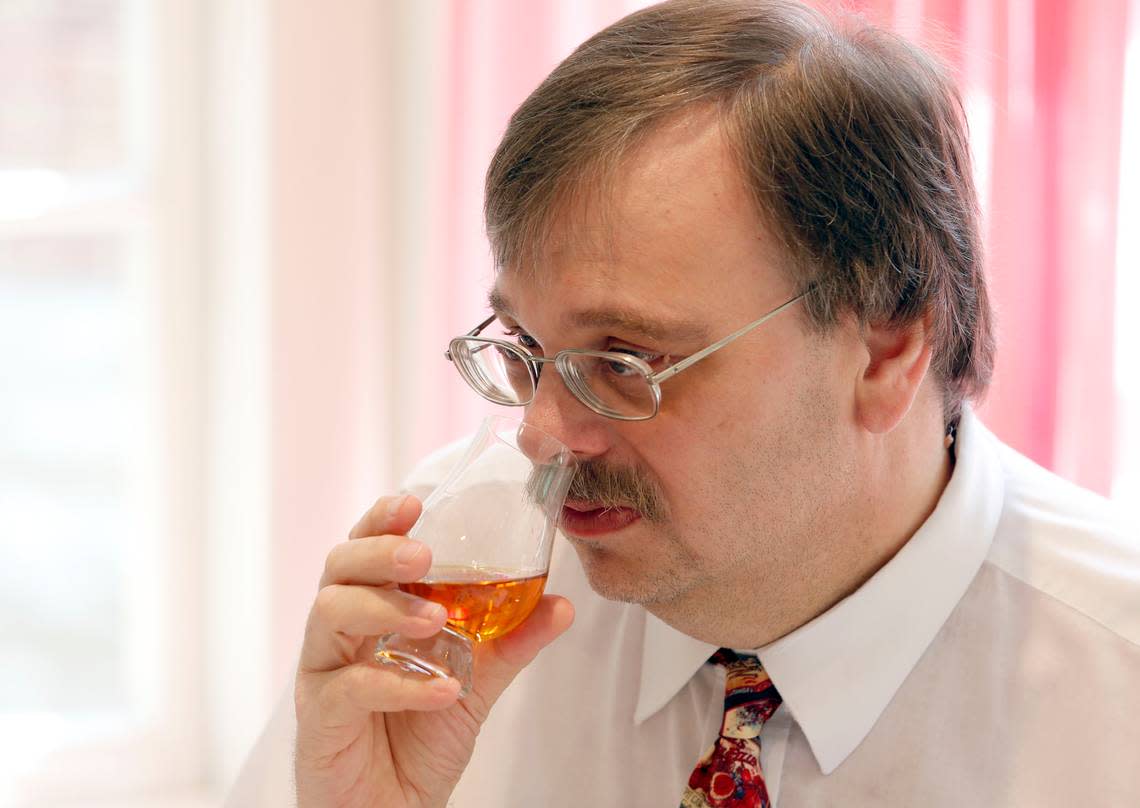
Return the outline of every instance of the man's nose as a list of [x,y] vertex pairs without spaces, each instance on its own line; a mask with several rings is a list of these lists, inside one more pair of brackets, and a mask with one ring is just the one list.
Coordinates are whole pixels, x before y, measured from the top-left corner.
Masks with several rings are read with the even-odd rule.
[[[540,377],[532,400],[525,410],[524,423],[554,438],[567,448],[579,459],[586,459],[602,455],[609,447],[609,419],[592,411],[569,391],[555,367],[546,366]],[[538,459],[528,450],[524,449],[534,459]],[[532,448],[537,449],[537,443]]]

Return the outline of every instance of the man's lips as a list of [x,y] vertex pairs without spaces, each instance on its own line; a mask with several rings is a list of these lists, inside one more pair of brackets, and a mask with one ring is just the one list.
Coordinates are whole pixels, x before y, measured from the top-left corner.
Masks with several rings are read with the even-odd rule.
[[632,508],[624,507],[615,507],[605,508],[589,502],[578,500],[568,500],[562,510],[561,526],[564,532],[577,536],[594,536],[619,530],[628,526],[641,518],[641,514]]

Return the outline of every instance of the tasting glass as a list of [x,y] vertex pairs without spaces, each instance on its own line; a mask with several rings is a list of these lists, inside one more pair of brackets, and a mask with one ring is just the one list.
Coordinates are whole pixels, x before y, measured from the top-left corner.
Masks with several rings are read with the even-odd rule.
[[484,420],[462,458],[424,502],[422,515],[407,535],[427,545],[432,550],[432,566],[424,579],[399,586],[402,590],[442,604],[448,609],[447,625],[433,637],[418,640],[394,633],[380,637],[373,656],[380,663],[397,665],[405,670],[429,676],[457,678],[461,697],[470,693],[474,643],[496,638],[515,628],[529,615],[543,594],[555,530],[576,465],[573,453],[555,438],[519,420],[494,415]]

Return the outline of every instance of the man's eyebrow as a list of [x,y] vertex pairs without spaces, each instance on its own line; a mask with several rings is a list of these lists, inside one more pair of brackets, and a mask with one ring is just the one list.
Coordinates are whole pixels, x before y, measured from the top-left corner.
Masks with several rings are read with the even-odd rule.
[[576,313],[569,318],[575,325],[586,328],[602,328],[624,334],[634,334],[644,336],[656,341],[669,341],[688,342],[707,339],[708,331],[706,327],[694,320],[673,318],[665,319],[650,318],[641,313],[624,309],[615,308],[611,309],[592,309]]
[[[607,308],[586,310],[570,315],[572,325],[585,328],[604,328],[623,333],[640,335],[656,340],[672,340],[686,342],[708,339],[708,328],[697,321],[685,318],[651,318],[639,312],[621,308]],[[515,319],[510,301],[496,288],[489,293],[489,305],[496,314],[509,316]]]
[[498,288],[492,288],[488,296],[488,305],[496,315],[503,315],[512,316],[513,308],[508,300]]

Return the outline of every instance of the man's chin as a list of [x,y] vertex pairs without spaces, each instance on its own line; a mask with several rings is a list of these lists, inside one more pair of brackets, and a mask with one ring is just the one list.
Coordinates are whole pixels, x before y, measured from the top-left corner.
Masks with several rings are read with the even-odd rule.
[[661,577],[656,570],[647,569],[643,555],[631,558],[604,546],[604,542],[586,538],[576,537],[567,534],[567,539],[575,549],[585,575],[593,591],[601,597],[612,601],[648,605],[661,598],[660,587]]

